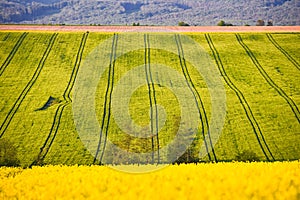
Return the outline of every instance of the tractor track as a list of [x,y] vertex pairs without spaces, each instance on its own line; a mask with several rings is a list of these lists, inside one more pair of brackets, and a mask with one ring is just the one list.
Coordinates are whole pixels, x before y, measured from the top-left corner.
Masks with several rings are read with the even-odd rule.
[[226,83],[234,92],[238,98],[252,127],[258,142],[264,154],[268,161],[272,160],[275,161],[275,159],[268,145],[267,144],[260,127],[256,119],[255,118],[253,113],[246,99],[243,94],[234,84],[226,73],[226,72],[219,54],[215,46],[214,45],[212,40],[209,34],[205,34],[205,37],[208,44],[210,48],[218,68],[221,74],[221,75]]
[[[145,72],[148,89],[150,108],[150,123],[151,123],[150,127],[151,135],[152,135],[151,139],[152,145],[152,164],[154,164],[154,136],[156,136],[158,158],[157,160],[159,165],[160,161],[160,153],[159,149],[160,149],[159,143],[158,122],[158,112],[156,96],[155,88],[152,74],[151,69],[151,64],[150,53],[151,55],[150,48],[151,50],[150,43],[149,34],[145,34],[144,36],[145,52]],[[154,120],[154,115],[155,117],[155,123]],[[154,122],[155,124],[155,129],[154,126]]]
[[73,88],[78,72],[82,58],[83,53],[86,42],[88,37],[88,33],[84,33],[78,50],[75,63],[71,74],[70,79],[66,88],[63,95],[64,101],[63,103],[59,105],[56,111],[52,125],[48,135],[43,145],[40,149],[40,151],[37,158],[31,165],[32,166],[33,165],[40,164],[44,159],[48,153],[50,148],[52,145],[57,134],[65,107],[72,103],[72,98],[71,100],[70,94]]
[[266,34],[270,42],[280,51],[281,51],[281,53],[285,55],[288,60],[299,70],[300,70],[300,64],[290,55],[289,54],[289,53],[280,46],[273,37],[272,34],[268,33]]
[[34,84],[38,78],[50,53],[50,52],[57,37],[58,33],[54,33],[51,37],[51,38],[47,47],[34,73],[34,74],[21,93],[12,107],[9,112],[5,119],[0,128],[0,138],[1,138],[8,127],[11,121],[18,110],[23,101],[28,93],[31,89]]
[[18,40],[11,51],[6,59],[2,65],[1,64],[0,71],[0,76],[2,75],[8,65],[9,65],[15,54],[18,50],[25,38],[28,34],[28,32],[24,32],[19,38]]
[[[118,34],[115,33],[113,37],[112,45],[111,49],[110,60],[108,75],[108,81],[105,95],[105,99],[103,112],[101,126],[100,132],[100,136],[96,152],[94,159],[94,164],[96,163],[99,153],[101,153],[99,161],[101,165],[104,154],[106,146],[107,139],[109,126],[111,113],[111,107],[112,95],[114,84],[114,72],[116,56],[118,38]],[[104,139],[102,151],[100,152],[102,140],[104,136]],[[103,132],[105,135],[103,136]]]
[[291,109],[300,124],[300,115],[299,110],[297,106],[293,100],[287,96],[285,92],[278,86],[275,83],[266,72],[258,61],[253,53],[248,46],[244,43],[240,34],[235,34],[237,39],[239,43],[244,49],[248,55],[251,59],[253,63],[270,86],[275,89],[280,96],[282,96],[290,107]]
[[[190,91],[193,94],[194,98],[200,118],[202,130],[201,130],[206,149],[209,160],[212,161],[218,162],[213,146],[210,133],[207,115],[205,109],[203,102],[200,95],[195,86],[191,78],[187,67],[183,49],[180,37],[180,35],[176,34],[175,37],[175,41],[177,46],[180,63],[182,70],[183,73]],[[209,142],[206,141],[206,137],[205,136],[207,130],[207,133]],[[209,148],[210,145],[211,149],[212,155],[211,154]]]
[[8,32],[2,40],[2,41],[6,41],[10,36],[11,32]]

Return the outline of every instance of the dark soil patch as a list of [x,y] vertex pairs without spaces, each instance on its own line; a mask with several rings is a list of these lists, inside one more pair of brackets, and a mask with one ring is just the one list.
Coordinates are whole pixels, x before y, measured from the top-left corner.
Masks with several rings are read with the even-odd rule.
[[56,104],[58,104],[62,101],[60,99],[50,96],[46,103],[40,108],[39,108],[34,111],[38,111],[45,110],[52,106]]

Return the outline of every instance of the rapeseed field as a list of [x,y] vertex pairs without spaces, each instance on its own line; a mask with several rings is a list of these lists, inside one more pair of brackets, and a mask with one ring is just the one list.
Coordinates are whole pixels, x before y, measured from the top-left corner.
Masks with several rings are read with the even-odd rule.
[[[12,168],[0,168],[0,199],[284,199],[295,200],[300,198],[300,161],[293,162],[255,163],[225,163],[174,165],[167,166],[159,170],[148,173],[126,173],[104,166],[56,166],[34,167],[30,169]],[[132,168],[140,169],[146,166],[132,166]]]

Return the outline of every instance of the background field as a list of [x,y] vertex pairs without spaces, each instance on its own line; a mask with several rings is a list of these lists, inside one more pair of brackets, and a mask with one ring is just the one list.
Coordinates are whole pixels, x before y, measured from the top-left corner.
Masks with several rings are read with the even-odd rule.
[[[210,123],[211,104],[207,85],[193,65],[184,59],[186,55],[192,54],[193,50],[184,46],[181,48],[175,36],[173,41],[165,44],[178,50],[180,56],[160,49],[151,49],[151,45],[161,41],[160,37],[164,37],[166,33],[153,33],[149,34],[133,33],[126,36],[129,41],[140,45],[141,49],[123,54],[115,62],[111,62],[101,77],[96,94],[96,111],[99,124],[104,124],[103,139],[97,156],[92,156],[81,141],[74,124],[72,109],[72,98],[75,81],[85,59],[98,45],[105,41],[111,41],[105,50],[100,50],[99,54],[108,52],[107,59],[123,52],[126,48],[114,33],[60,32],[11,32],[1,31],[0,36],[0,93],[1,97],[0,134],[1,139],[9,140],[16,148],[22,166],[28,166],[32,164],[96,164],[100,162],[102,153],[112,163],[135,163],[137,159],[141,163],[163,162],[168,157],[168,153],[140,159],[131,157],[126,154],[105,155],[106,149],[104,143],[106,137],[128,152],[147,152],[158,149],[171,141],[180,123],[180,106],[177,99],[164,84],[169,84],[175,88],[191,86],[190,93],[194,95],[194,102],[199,104],[199,111],[203,117],[198,126],[197,137],[185,155],[191,159],[199,159],[203,161],[229,161],[235,159],[237,155],[245,150],[253,151],[262,161],[295,160],[300,159],[300,117],[298,107],[300,103],[300,59],[299,55],[300,33],[294,33],[202,33],[190,33],[186,35],[197,42],[207,53],[218,71],[226,91],[226,117],[221,137],[206,157],[198,157],[200,146],[207,142],[207,149],[212,148],[206,139],[208,127],[205,122],[205,116]],[[145,79],[145,86],[137,89],[130,100],[130,112],[134,121],[141,125],[155,123],[154,117],[149,117],[150,100],[163,106],[168,114],[165,127],[159,132],[159,136],[142,140],[127,136],[115,123],[113,115],[103,115],[111,112],[111,94],[115,85],[125,73],[137,66],[147,64],[143,74],[136,74]],[[173,85],[169,83],[160,83],[160,76],[168,76],[171,81],[173,77],[167,74],[146,74],[154,69],[152,63],[158,63],[169,66],[185,78],[186,84]],[[55,100],[45,106],[51,96]],[[150,38],[148,43],[144,41],[145,36]],[[154,105],[153,112],[159,112]],[[158,84],[151,84],[151,79]]]

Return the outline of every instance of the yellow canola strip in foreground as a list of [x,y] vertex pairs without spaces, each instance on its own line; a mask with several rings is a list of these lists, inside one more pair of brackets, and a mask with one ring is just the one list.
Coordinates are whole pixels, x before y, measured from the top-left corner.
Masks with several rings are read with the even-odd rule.
[[172,165],[164,168],[158,171],[142,174],[132,174],[121,172],[102,166],[58,166],[34,167],[31,169],[9,168],[0,168],[0,199],[287,199],[291,200],[296,199],[300,199],[300,162],[296,161],[292,162],[258,163],[228,163],[188,165]]

